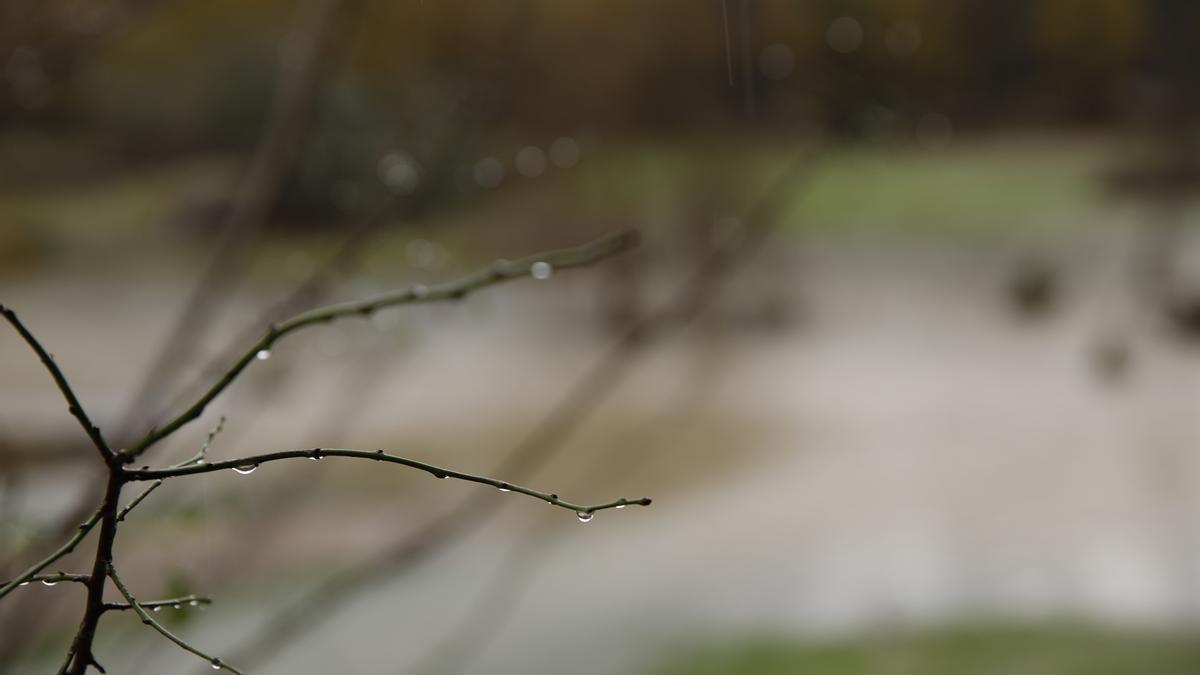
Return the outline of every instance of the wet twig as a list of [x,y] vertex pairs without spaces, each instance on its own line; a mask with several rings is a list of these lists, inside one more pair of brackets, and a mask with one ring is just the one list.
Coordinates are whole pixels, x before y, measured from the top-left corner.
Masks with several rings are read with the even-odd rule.
[[[716,292],[764,240],[783,216],[819,158],[821,149],[805,148],[790,161],[744,211],[740,235],[712,248],[699,262],[671,299],[659,308],[631,322],[602,355],[559,398],[521,441],[510,449],[492,472],[499,475],[526,477],[559,453],[571,435],[589,419],[592,413],[632,372],[642,351],[671,330],[681,329],[693,320],[718,296]],[[329,577],[278,612],[234,652],[240,663],[261,664],[300,636],[315,630],[364,590],[413,570],[419,563],[486,522],[494,511],[484,495],[476,495],[429,521],[413,533],[397,541],[373,557],[354,564]]]

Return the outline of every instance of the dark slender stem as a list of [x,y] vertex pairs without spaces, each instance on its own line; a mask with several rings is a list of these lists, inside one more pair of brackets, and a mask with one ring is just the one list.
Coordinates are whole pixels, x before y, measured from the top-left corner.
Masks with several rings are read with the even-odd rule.
[[[165,607],[179,608],[185,605],[190,606],[208,605],[212,603],[212,598],[190,594],[189,595],[152,601],[139,601],[138,605],[143,608],[148,608],[153,609]],[[105,603],[104,608],[105,611],[119,611],[137,609],[134,605],[127,603]]]
[[93,424],[69,384],[65,376],[56,364],[53,356],[46,351],[40,343],[24,325],[13,310],[0,304],[0,312],[16,330],[37,355],[52,377],[68,404],[68,409],[72,416],[76,418],[106,463],[112,459],[114,454],[103,437],[99,428]]
[[392,306],[460,299],[477,290],[510,280],[529,277],[534,263],[545,263],[557,269],[587,266],[631,248],[638,242],[636,233],[624,232],[604,237],[582,246],[537,254],[513,261],[498,261],[486,268],[455,281],[430,286],[418,285],[384,294],[363,301],[337,304],[306,312],[271,326],[261,339],[247,350],[219,380],[192,405],[160,428],[153,430],[125,452],[126,463],[201,415],[209,403],[225,390],[256,358],[260,352],[268,351],[277,341],[292,332],[313,324],[326,323],[348,316],[368,317],[376,311]]
[[103,505],[90,518],[80,525],[74,535],[58,549],[47,557],[32,566],[20,575],[0,587],[0,599],[23,583],[28,581],[55,561],[70,553],[101,519],[103,515]]
[[646,506],[651,504],[651,498],[626,499],[622,498],[605,503],[590,505],[579,504],[563,500],[556,494],[544,492],[493,478],[461,472],[398,456],[385,453],[381,450],[371,451],[331,448],[316,448],[309,450],[297,450],[268,453],[219,462],[197,464],[157,470],[129,470],[122,472],[128,481],[159,481],[170,478],[227,470],[253,471],[263,464],[283,460],[304,458],[317,461],[328,457],[343,457],[392,463],[424,471],[438,478],[449,478],[492,486],[501,490],[523,494],[581,514],[591,514],[598,511],[633,505]]
[[107,574],[113,581],[118,590],[128,603],[129,607],[137,613],[143,624],[148,625],[181,648],[206,660],[213,668],[226,670],[238,675],[243,675],[241,671],[217,658],[210,655],[189,644],[168,630],[155,620],[145,611],[144,607],[153,605],[150,603],[142,604],[135,599],[115,571],[110,562],[107,567]]
[[113,547],[117,531],[117,509],[124,480],[118,467],[113,467],[110,471],[103,504],[99,510],[103,514],[97,550],[89,583],[85,613],[70,649],[74,654],[67,675],[85,675],[88,666],[100,667],[92,651],[96,630],[104,610],[103,598],[108,569],[111,564]]
[[[18,586],[27,584],[33,582],[41,582],[47,585],[54,585],[60,582],[89,583],[90,576],[82,574],[72,574],[59,572],[54,574],[40,574],[34,575],[23,581],[17,583]],[[7,584],[13,582],[4,582]]]

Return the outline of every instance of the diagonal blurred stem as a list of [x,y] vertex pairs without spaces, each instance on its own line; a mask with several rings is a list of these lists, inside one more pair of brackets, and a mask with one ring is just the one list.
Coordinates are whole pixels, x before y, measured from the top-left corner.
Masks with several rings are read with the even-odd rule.
[[297,16],[291,31],[296,48],[281,57],[277,89],[263,136],[233,197],[232,206],[222,229],[222,237],[206,269],[184,304],[185,309],[160,349],[132,401],[122,431],[127,433],[146,414],[148,408],[179,370],[178,365],[191,356],[200,335],[209,324],[218,299],[223,299],[243,274],[269,221],[268,216],[296,163],[314,112],[321,84],[327,72],[337,63],[336,52],[344,46],[347,28],[361,6],[361,0],[302,0],[296,11]]
[[[201,279],[196,284],[168,338],[163,343],[118,428],[119,438],[127,435],[143,418],[151,402],[158,399],[183,360],[192,353],[204,327],[210,323],[214,298],[224,297],[244,272],[287,176],[293,169],[312,118],[324,78],[341,62],[341,53],[350,42],[364,0],[299,0],[293,19],[293,33],[307,35],[289,61],[280,61],[271,110],[260,142],[233,199],[233,206],[223,229],[222,239]],[[17,609],[1,628],[11,638],[0,645],[0,667],[11,659],[23,641],[16,638],[17,631],[28,631],[35,623],[26,619],[30,612]],[[48,538],[65,536],[100,497],[100,488],[89,488]]]

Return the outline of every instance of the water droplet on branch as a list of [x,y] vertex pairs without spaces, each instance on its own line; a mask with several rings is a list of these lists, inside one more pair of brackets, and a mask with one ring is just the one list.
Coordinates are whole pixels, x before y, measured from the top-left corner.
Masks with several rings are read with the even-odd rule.
[[545,280],[551,277],[553,273],[553,268],[550,263],[543,261],[539,261],[532,264],[530,268],[530,273],[533,278],[539,280]]
[[248,475],[254,472],[258,467],[257,463],[253,465],[244,466],[238,467],[234,467],[233,470],[235,472],[242,475]]
[[269,350],[264,349],[257,351],[256,356],[257,360],[264,361],[270,358],[271,354]]
[[577,514],[578,520],[582,523],[587,523],[594,519],[594,513],[590,512],[583,511],[579,511]]
[[56,581],[46,580],[42,580],[42,584],[49,587],[55,586],[57,583]]

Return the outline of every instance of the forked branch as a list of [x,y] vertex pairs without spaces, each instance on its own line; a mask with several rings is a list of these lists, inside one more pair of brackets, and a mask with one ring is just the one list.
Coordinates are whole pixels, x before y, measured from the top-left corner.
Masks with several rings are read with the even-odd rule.
[[[113,545],[120,522],[167,479],[225,470],[250,473],[262,464],[289,459],[339,457],[397,464],[429,473],[440,479],[451,478],[490,486],[506,492],[516,492],[576,513],[581,521],[590,522],[595,512],[634,505],[649,506],[650,498],[623,498],[596,504],[583,504],[562,500],[557,494],[540,491],[498,479],[453,470],[379,451],[326,448],[275,452],[210,463],[205,454],[224,419],[210,432],[200,451],[186,461],[161,469],[131,469],[126,466],[138,455],[201,415],[207,405],[229,386],[253,360],[287,334],[311,325],[351,316],[368,316],[378,310],[397,305],[460,299],[472,292],[508,280],[525,277],[546,278],[554,269],[586,266],[632,247],[638,239],[635,233],[611,235],[582,246],[539,254],[512,261],[498,261],[484,269],[453,282],[429,286],[419,285],[356,302],[337,304],[303,313],[273,326],[195,403],[160,428],[152,431],[128,449],[114,453],[85,412],[55,361],[11,310],[0,305],[0,311],[41,359],[59,387],[71,411],[100,452],[109,470],[104,502],[59,549],[0,587],[0,598],[33,580],[51,584],[66,581],[85,584],[88,590],[87,605],[82,622],[59,672],[81,675],[91,666],[103,671],[91,649],[101,615],[108,611],[131,610],[150,626],[178,646],[206,660],[214,668],[241,674],[237,669],[193,647],[155,621],[146,610],[172,606],[208,604],[208,598],[191,595],[139,604],[113,569]],[[91,574],[41,574],[45,568],[74,550],[97,524],[102,524]],[[119,505],[122,488],[132,481],[151,483],[122,509]],[[110,578],[127,602],[104,602],[106,580]]]
[[244,675],[241,671],[234,667],[221,661],[218,657],[214,657],[196,648],[175,635],[155,620],[133,596],[120,578],[111,564],[108,565],[107,573],[120,593],[126,600],[129,606],[137,613],[143,624],[149,626],[181,648],[209,662],[214,669],[222,669],[240,675]]

